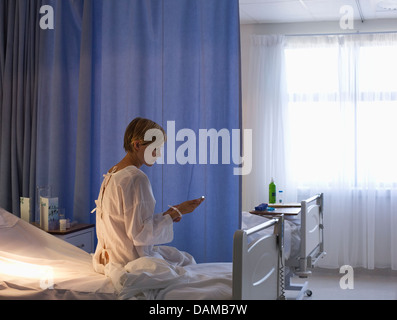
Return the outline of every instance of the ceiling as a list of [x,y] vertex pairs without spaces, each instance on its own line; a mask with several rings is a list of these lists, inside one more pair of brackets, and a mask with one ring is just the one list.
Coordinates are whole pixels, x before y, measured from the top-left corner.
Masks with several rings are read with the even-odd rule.
[[397,0],[239,0],[240,6],[240,22],[243,24],[268,23],[310,22],[317,21],[338,21],[350,10],[354,15],[354,20],[391,19],[397,19]]

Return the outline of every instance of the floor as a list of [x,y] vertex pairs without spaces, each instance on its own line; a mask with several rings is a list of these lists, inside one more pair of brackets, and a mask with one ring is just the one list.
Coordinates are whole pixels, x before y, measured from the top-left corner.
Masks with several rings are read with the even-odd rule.
[[[379,269],[373,270],[361,269],[359,268],[339,273],[339,270],[322,269],[316,268],[310,277],[306,279],[293,278],[290,283],[303,283],[308,280],[308,289],[312,291],[311,297],[304,296],[303,300],[397,300],[397,271]],[[296,297],[296,293],[289,291],[286,294],[287,298]]]

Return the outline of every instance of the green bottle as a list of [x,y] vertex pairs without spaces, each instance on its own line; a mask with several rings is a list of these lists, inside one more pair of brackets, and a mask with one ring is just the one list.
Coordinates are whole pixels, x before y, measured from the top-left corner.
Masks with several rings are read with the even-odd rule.
[[276,203],[276,186],[272,177],[271,182],[269,185],[269,204],[273,204]]

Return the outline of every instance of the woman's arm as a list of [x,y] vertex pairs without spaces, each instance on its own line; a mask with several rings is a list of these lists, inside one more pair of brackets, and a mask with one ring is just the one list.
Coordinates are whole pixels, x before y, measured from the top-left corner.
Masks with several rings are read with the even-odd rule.
[[182,219],[181,218],[180,214],[184,215],[185,214],[193,212],[204,200],[204,198],[198,198],[200,199],[195,199],[186,201],[178,205],[173,206],[165,212],[164,211],[163,215],[170,214],[174,222],[178,222]]

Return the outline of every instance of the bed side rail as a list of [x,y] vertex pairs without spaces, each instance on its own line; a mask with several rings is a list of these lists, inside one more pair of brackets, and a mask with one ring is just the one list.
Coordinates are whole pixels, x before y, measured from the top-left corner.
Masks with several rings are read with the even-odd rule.
[[[233,299],[242,300],[250,299],[257,300],[278,299],[283,293],[283,280],[280,276],[280,254],[283,243],[283,230],[284,216],[279,216],[246,230],[238,230],[234,233],[233,246]],[[257,233],[259,237],[250,243],[248,243],[248,237]],[[260,231],[267,229],[274,226],[274,232],[267,232],[263,234],[259,234]]]
[[304,277],[310,274],[309,268],[313,268],[320,258],[321,258],[326,254],[324,250],[324,236],[323,232],[324,228],[323,219],[323,193],[321,193],[301,202],[301,232],[302,236],[301,241],[301,250],[299,262],[299,267],[295,273],[301,277]]

